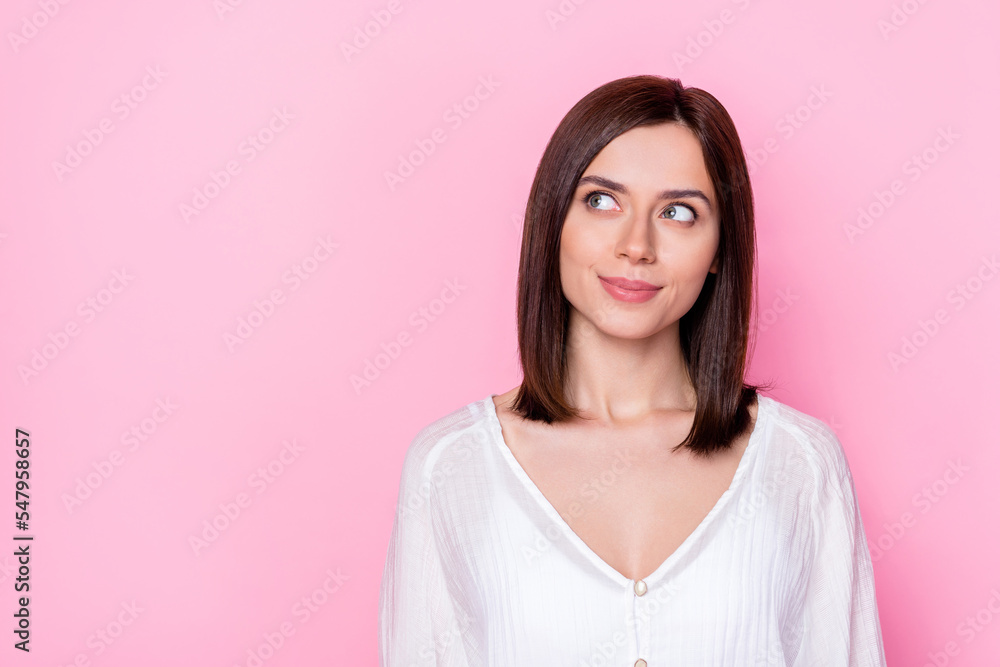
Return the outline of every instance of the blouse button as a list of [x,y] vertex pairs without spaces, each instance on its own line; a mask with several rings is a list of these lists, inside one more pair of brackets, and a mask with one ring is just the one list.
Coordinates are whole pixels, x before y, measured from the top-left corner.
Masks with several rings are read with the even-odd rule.
[[638,596],[643,596],[647,591],[647,586],[645,582],[640,579],[635,582],[634,587],[635,594]]
[[647,663],[644,659],[640,658],[635,661],[634,666],[635,667],[647,667]]

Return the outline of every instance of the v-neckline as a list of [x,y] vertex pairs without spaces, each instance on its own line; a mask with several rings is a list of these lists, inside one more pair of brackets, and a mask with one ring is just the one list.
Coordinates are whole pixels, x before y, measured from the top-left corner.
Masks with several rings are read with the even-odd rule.
[[[599,569],[620,585],[631,587],[637,580],[632,580],[613,567],[593,550],[567,523],[526,472],[509,447],[503,435],[501,423],[493,399],[495,395],[491,394],[485,400],[484,409],[495,437],[494,442],[514,473],[528,492],[567,538]],[[758,448],[765,421],[769,415],[771,398],[757,393],[757,411],[754,426],[731,483],[705,517],[672,553],[650,574],[642,579],[648,585],[653,585],[661,579],[673,564],[685,555],[714,521],[742,483],[750,463]]]

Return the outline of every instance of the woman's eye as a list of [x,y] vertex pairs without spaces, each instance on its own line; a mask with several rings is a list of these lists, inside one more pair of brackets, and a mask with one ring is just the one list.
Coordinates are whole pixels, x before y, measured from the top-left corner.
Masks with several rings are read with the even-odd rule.
[[665,210],[666,217],[684,222],[693,222],[697,217],[693,210],[686,206],[680,205],[672,205]]
[[[614,200],[609,196],[605,194],[596,192],[591,194],[587,197],[587,203],[592,207],[599,210],[613,210],[614,204]],[[605,206],[601,206],[600,202],[603,198],[605,201]]]

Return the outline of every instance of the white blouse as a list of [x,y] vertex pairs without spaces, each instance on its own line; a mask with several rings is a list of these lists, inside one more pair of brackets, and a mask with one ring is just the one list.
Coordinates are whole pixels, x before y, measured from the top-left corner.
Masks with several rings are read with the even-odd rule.
[[852,666],[885,665],[871,561],[851,473],[841,443],[826,423],[760,394],[756,423],[731,484],[696,530],[645,580],[631,581],[600,558],[574,533],[525,472],[504,441],[492,395],[448,414],[420,430],[407,451],[403,464],[397,508],[380,590],[379,649],[381,667],[533,667],[553,664],[567,667]]

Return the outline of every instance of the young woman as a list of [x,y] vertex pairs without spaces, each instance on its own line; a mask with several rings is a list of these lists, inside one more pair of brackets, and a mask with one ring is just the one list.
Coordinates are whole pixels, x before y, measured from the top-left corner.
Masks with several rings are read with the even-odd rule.
[[744,381],[754,289],[755,235],[751,186],[738,134],[725,108],[709,93],[663,77],[635,76],[604,84],[579,101],[556,128],[537,169],[525,216],[518,286],[518,341],[524,380],[513,390],[470,403],[420,430],[407,451],[380,596],[380,659],[383,667],[420,665],[530,667],[545,665],[662,667],[806,665],[853,666],[885,665],[870,558],[849,465],[837,436],[821,421],[768,397]]

